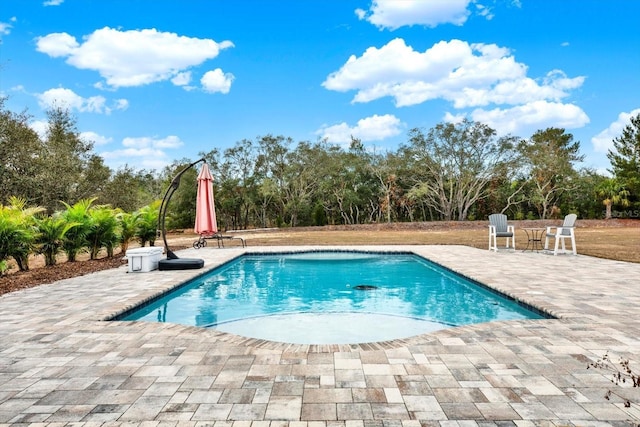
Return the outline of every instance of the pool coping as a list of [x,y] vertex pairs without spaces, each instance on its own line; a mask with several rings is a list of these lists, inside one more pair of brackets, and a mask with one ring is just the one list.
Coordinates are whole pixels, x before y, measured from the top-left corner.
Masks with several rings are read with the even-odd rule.
[[[113,322],[122,321],[123,317],[140,308],[153,303],[159,299],[218,268],[233,262],[245,256],[262,255],[279,255],[322,252],[338,252],[357,253],[414,255],[451,273],[461,277],[486,290],[496,294],[544,317],[543,319],[521,319],[517,321],[523,322],[529,320],[536,321],[561,319],[561,315],[554,315],[551,311],[530,303],[523,299],[479,281],[462,273],[433,261],[410,249],[360,249],[356,247],[338,247],[334,248],[302,247],[291,248],[279,251],[277,247],[273,247],[268,250],[262,247],[245,247],[241,253],[218,264],[210,265],[198,270],[193,270],[194,275],[149,295],[138,301],[127,301],[126,305],[112,313],[103,316],[97,320]],[[310,344],[294,343],[248,337],[205,327],[189,325],[180,326],[204,329],[216,333],[218,339],[231,343],[235,343],[259,348],[278,349],[290,349],[294,347],[311,352],[353,351],[396,348],[423,341],[426,335],[430,335],[436,331],[403,338],[356,343],[340,344]],[[473,327],[475,323],[470,325],[451,326],[455,328]],[[496,323],[500,321],[482,323]],[[451,328],[442,328],[446,330]]]
[[[557,307],[552,304],[543,304],[535,296],[535,292],[530,294],[519,292],[509,286],[493,280],[488,280],[475,272],[469,273],[464,262],[452,266],[450,261],[438,261],[436,254],[425,255],[421,248],[430,247],[445,247],[440,246],[405,245],[375,246],[363,245],[359,246],[345,245],[317,246],[308,245],[291,247],[283,246],[261,247],[229,248],[216,254],[225,254],[221,260],[210,260],[204,255],[205,265],[203,269],[168,272],[154,271],[150,274],[172,273],[179,277],[178,281],[169,284],[150,294],[144,294],[141,298],[128,301],[123,305],[98,314],[94,320],[105,321],[117,321],[113,319],[143,304],[158,298],[217,267],[233,261],[246,254],[300,253],[318,251],[342,251],[382,253],[407,253],[422,257],[489,290],[493,291],[539,312],[549,318],[529,320],[518,320],[517,322],[565,321],[584,317],[581,312],[567,311],[565,307]],[[289,343],[245,337],[221,331],[206,329],[218,339],[225,342],[272,350],[320,352],[351,351],[397,348],[429,341],[435,332],[404,338],[372,342],[348,344],[303,344]],[[478,250],[480,254],[500,257],[511,256],[561,261],[563,268],[571,268],[572,260],[600,259],[579,255],[574,257],[567,255],[557,256],[541,253],[528,253],[519,251],[507,250],[497,253]],[[178,252],[185,257],[195,257],[208,254],[200,250],[188,249]],[[465,325],[454,328],[473,328],[475,325]],[[180,325],[189,328],[204,329],[199,327]],[[610,260],[601,260],[613,263],[619,262]],[[136,275],[150,273],[130,273]],[[637,265],[637,264],[620,262],[624,264]],[[439,332],[450,330],[446,328]]]

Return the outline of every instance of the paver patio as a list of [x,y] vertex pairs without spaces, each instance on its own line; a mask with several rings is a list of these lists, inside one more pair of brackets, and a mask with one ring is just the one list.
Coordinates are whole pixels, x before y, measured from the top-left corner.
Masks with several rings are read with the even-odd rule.
[[[354,345],[294,345],[240,337],[211,330],[170,324],[135,322],[112,322],[104,320],[204,272],[200,270],[127,273],[127,266],[0,296],[0,425],[105,425],[265,427],[397,427],[500,425],[577,425],[584,426],[627,425],[635,410],[624,408],[620,400],[605,400],[604,391],[613,388],[640,403],[639,389],[615,387],[607,373],[586,366],[608,351],[613,356],[636,357],[640,346],[637,308],[640,304],[640,265],[581,256],[552,256],[539,253],[493,252],[462,246],[362,246],[333,248],[360,250],[411,251],[554,315],[560,319],[498,322],[460,327],[395,341]],[[186,250],[177,253],[182,257],[204,258],[206,270],[246,252],[297,251],[312,247],[241,248]]]

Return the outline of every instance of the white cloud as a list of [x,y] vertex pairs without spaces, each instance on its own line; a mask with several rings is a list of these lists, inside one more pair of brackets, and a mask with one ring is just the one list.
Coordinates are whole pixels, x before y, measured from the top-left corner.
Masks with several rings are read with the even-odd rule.
[[480,16],[484,17],[488,20],[492,20],[495,16],[490,8],[484,5],[478,4],[476,4],[476,13]]
[[55,88],[36,95],[41,108],[46,109],[58,106],[83,112],[102,113],[109,114],[114,110],[123,110],[129,107],[127,99],[119,99],[115,101],[113,106],[107,106],[107,100],[102,96],[95,96],[87,98],[83,98],[70,89],[62,88]]
[[[90,131],[80,132],[79,137],[86,142],[90,142],[97,146],[105,145],[112,142],[112,138],[97,134],[96,132]],[[29,123],[29,127],[35,131],[43,141],[47,136],[47,134],[49,127],[48,121],[44,120],[36,120]]]
[[191,77],[191,72],[183,72],[176,74],[171,80],[172,83],[177,86],[185,86],[189,84],[191,80],[192,76]]
[[64,1],[65,0],[47,0],[42,4],[45,6],[57,6],[61,5]]
[[345,123],[323,127],[315,133],[333,143],[349,143],[352,136],[359,139],[363,142],[376,141],[395,136],[402,132],[404,125],[400,120],[393,115],[381,115],[383,116],[375,115],[359,120],[355,126],[351,127]]
[[24,86],[19,84],[19,85],[14,86],[10,88],[10,90],[15,92],[24,93],[26,94],[27,92]]
[[400,98],[412,85],[421,84],[426,85],[445,79],[451,71],[460,66],[464,59],[470,57],[470,48],[467,43],[457,40],[449,42],[439,42],[425,52],[417,52],[405,44],[404,39],[396,38],[380,48],[370,47],[359,57],[352,55],[340,70],[330,74],[323,83],[324,87],[331,90],[341,91],[358,90],[354,101],[365,102],[385,96],[396,96]]
[[235,78],[233,74],[229,73],[225,73],[219,68],[212,71],[209,71],[202,76],[201,83],[203,88],[206,92],[213,93],[219,92],[225,94],[229,93],[231,86],[232,82]]
[[50,89],[42,93],[37,95],[40,107],[45,109],[57,106],[65,107],[70,109],[83,110],[86,104],[85,100],[70,89],[58,88]]
[[170,163],[169,158],[166,153],[161,150],[150,148],[127,148],[108,152],[98,153],[112,169],[127,164],[138,169],[159,169]]
[[640,114],[640,108],[639,108],[627,113],[623,112],[619,114],[617,120],[611,123],[608,128],[605,129],[591,139],[594,149],[593,151],[606,153],[614,148],[613,143],[613,139],[620,137],[624,128],[630,124],[630,119]]
[[[0,22],[0,35],[9,35],[13,27],[11,24],[3,22]],[[16,21],[16,17],[12,17],[10,20],[11,22],[15,22]]]
[[29,123],[29,127],[35,131],[39,136],[41,140],[45,140],[48,130],[48,122],[45,120],[36,120]]
[[156,140],[154,142],[154,146],[158,148],[178,148],[184,145],[183,144],[183,143],[177,136],[171,135],[165,138]]
[[484,106],[491,103],[502,104],[515,104],[532,102],[538,100],[550,100],[557,101],[569,95],[568,90],[576,88],[583,84],[584,77],[569,78],[560,71],[554,70],[538,81],[526,76],[527,66],[517,62],[508,49],[492,44],[471,44],[458,40],[438,42],[424,52],[419,52],[406,45],[403,39],[397,38],[380,48],[370,47],[359,57],[352,55],[338,71],[331,73],[322,84],[326,89],[340,91],[357,91],[352,102],[369,102],[386,96],[393,97],[397,107],[415,105],[434,99],[443,99],[454,103],[455,108]]
[[134,166],[138,168],[159,169],[170,163],[170,159],[165,150],[178,148],[184,145],[178,136],[170,135],[164,138],[150,137],[128,137],[123,139],[122,144],[123,148],[121,149],[99,153],[105,160],[105,162],[113,168],[126,164]]
[[129,103],[129,101],[125,99],[116,99],[115,102],[114,109],[119,110],[124,110],[128,109]]
[[471,115],[474,119],[506,132],[526,131],[534,124],[543,127],[553,126],[571,128],[583,127],[590,120],[581,108],[563,101],[570,96],[572,91],[582,86],[585,80],[583,76],[569,77],[560,70],[553,70],[539,78],[527,77],[528,65],[517,62],[509,49],[492,44],[470,44],[460,40],[440,41],[422,53],[405,44],[404,39],[396,38],[380,48],[370,47],[359,57],[354,55],[337,71],[329,75],[323,83],[324,88],[341,92],[355,91],[352,103],[365,103],[385,97],[393,98],[397,107],[411,106],[438,99],[448,101],[456,111],[447,114],[447,118],[454,119]]
[[176,136],[171,135],[164,138],[148,137],[128,137],[123,139],[122,145],[126,147],[130,147],[139,149],[152,148],[177,148],[183,145],[183,142]]
[[83,141],[92,142],[96,146],[106,145],[112,141],[112,138],[103,136],[91,131],[81,132],[80,137]]
[[37,38],[36,43],[36,50],[52,57],[62,57],[71,55],[78,50],[79,46],[75,38],[66,33],[53,33],[46,36]]
[[541,128],[551,127],[568,128],[579,128],[589,123],[589,118],[582,109],[572,104],[565,104],[540,100],[510,108],[487,110],[480,109],[474,110],[471,114],[472,119],[485,124],[502,134],[515,134],[528,137],[527,133],[532,133]]
[[449,113],[451,112],[446,112],[443,118],[443,121],[447,123],[455,123],[453,124],[461,123],[466,117],[467,119],[467,115],[462,113],[457,114]]
[[53,33],[37,39],[37,50],[53,57],[67,57],[67,63],[77,68],[97,71],[105,80],[107,85],[115,88],[138,86],[174,79],[189,69],[217,56],[222,49],[233,47],[233,43],[226,41],[218,43],[210,39],[202,39],[180,36],[174,33],[162,32],[152,29],[121,31],[106,27],[84,37],[80,45],[73,36],[66,33]]
[[[394,30],[403,26],[421,25],[429,27],[435,27],[441,24],[449,24],[460,25],[464,24],[471,13],[469,5],[478,1],[471,0],[373,0],[368,12],[357,8],[356,13],[360,20],[365,20],[382,29]],[[489,9],[485,6],[476,4],[477,13],[491,20],[492,15]]]

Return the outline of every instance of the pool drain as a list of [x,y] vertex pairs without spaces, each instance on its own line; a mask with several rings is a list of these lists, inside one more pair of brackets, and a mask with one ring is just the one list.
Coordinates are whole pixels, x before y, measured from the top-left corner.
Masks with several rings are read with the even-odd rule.
[[378,289],[378,287],[377,286],[369,285],[358,285],[354,287],[354,289],[359,290],[366,291]]

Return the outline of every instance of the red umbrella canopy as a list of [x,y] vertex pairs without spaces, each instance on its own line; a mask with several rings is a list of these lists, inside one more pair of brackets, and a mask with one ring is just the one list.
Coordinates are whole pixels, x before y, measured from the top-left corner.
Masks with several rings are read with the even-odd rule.
[[215,209],[213,190],[213,178],[208,167],[207,163],[204,163],[197,179],[198,181],[195,224],[194,230],[196,234],[205,235],[214,234],[218,232]]

